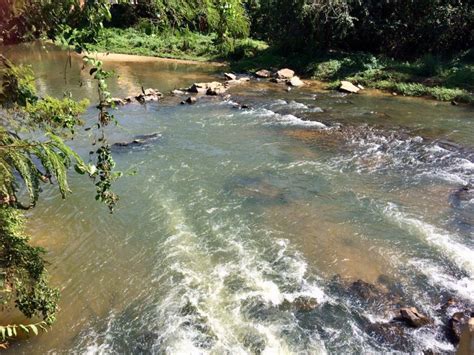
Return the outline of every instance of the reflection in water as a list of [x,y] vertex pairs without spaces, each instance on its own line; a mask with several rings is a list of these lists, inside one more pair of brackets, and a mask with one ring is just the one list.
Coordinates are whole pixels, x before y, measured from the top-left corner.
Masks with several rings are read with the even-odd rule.
[[[53,189],[45,189],[42,201],[29,217],[29,228],[35,244],[48,247],[52,282],[62,286],[61,312],[52,331],[13,346],[10,352],[31,353],[57,352],[124,353],[361,353],[399,350],[416,353],[425,350],[454,352],[443,331],[439,306],[452,296],[472,306],[474,281],[472,230],[473,201],[457,191],[473,177],[472,137],[474,133],[473,113],[467,109],[427,101],[379,96],[346,96],[320,91],[316,85],[287,93],[282,86],[261,82],[231,89],[232,101],[248,104],[252,108],[242,111],[219,99],[200,99],[196,105],[178,105],[178,97],[143,106],[134,103],[115,111],[120,126],[110,131],[110,142],[124,142],[144,134],[161,134],[160,139],[145,146],[117,150],[115,157],[120,169],[136,168],[138,174],[121,179],[116,186],[122,202],[114,216],[94,201],[90,183],[72,175],[73,194],[63,202]],[[163,92],[213,78],[220,68],[159,62],[107,62],[119,74],[111,86],[113,96],[125,96],[139,91],[142,86],[156,88]],[[48,46],[48,51],[38,49],[37,45],[6,49],[15,59],[32,64],[39,74],[38,85],[42,93],[63,94],[65,54]],[[373,336],[379,322],[388,322],[395,306],[416,306],[436,321],[433,325],[417,331],[407,329],[392,342]],[[76,58],[66,76],[66,87],[77,96],[94,98],[95,93]],[[87,136],[82,132],[73,143],[80,152],[87,154]],[[90,123],[95,114],[92,108],[84,117]],[[360,296],[375,294],[377,302]]]

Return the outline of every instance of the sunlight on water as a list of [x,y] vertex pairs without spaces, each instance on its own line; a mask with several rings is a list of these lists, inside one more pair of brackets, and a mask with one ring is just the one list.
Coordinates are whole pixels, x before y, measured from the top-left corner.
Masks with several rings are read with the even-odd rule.
[[[474,292],[473,197],[459,189],[473,180],[474,167],[472,110],[427,101],[379,96],[347,96],[316,91],[312,86],[287,93],[281,86],[258,83],[233,89],[231,101],[204,97],[195,105],[179,105],[180,98],[171,97],[146,106],[132,104],[115,111],[119,126],[110,130],[111,143],[133,140],[136,135],[159,133],[159,138],[147,145],[117,150],[114,156],[121,170],[136,169],[138,174],[122,178],[116,186],[122,200],[114,216],[94,201],[91,183],[75,176],[70,180],[74,193],[63,202],[53,189],[45,188],[43,202],[29,215],[29,228],[35,243],[48,248],[52,282],[63,285],[60,315],[52,331],[12,346],[11,353],[103,353],[232,354],[375,353],[397,350],[415,352],[426,350],[452,352],[455,348],[445,340],[438,308],[450,296],[472,305]],[[155,87],[164,92],[218,76],[219,68],[163,63],[107,63],[119,76],[111,86],[114,96],[133,94],[143,87]],[[400,345],[382,342],[370,333],[370,325],[390,321],[395,305],[416,306],[437,321],[428,329],[406,331],[406,342]],[[61,96],[55,89],[64,85],[64,75],[56,70],[65,55],[50,46],[49,51],[32,51],[25,47],[13,52],[21,61],[33,64],[40,74],[37,84],[42,92]],[[95,97],[75,59],[66,83],[77,96]],[[385,295],[374,302],[357,298],[356,280],[372,284]],[[86,155],[88,138],[82,131],[73,145]],[[249,110],[235,109],[236,102],[249,104]],[[92,107],[84,119],[91,121],[95,116]],[[430,125],[436,129],[429,131],[419,128]]]

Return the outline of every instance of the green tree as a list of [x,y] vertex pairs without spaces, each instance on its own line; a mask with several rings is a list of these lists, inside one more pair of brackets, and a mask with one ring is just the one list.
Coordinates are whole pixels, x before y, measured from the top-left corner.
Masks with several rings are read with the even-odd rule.
[[[105,202],[112,211],[119,198],[111,191],[112,184],[121,174],[114,171],[114,164],[103,128],[115,120],[107,109],[112,105],[106,82],[111,74],[103,69],[102,62],[85,55],[84,60],[90,69],[90,74],[97,82],[99,94],[97,133],[99,146],[92,156],[92,163],[87,164],[65,142],[74,135],[76,127],[82,125],[80,115],[88,105],[87,101],[77,102],[67,97],[61,100],[48,96],[41,98],[37,96],[34,83],[34,75],[29,67],[15,65],[6,58],[0,55],[0,201],[0,302],[5,306],[13,305],[28,318],[40,318],[37,323],[0,326],[0,342],[17,335],[18,331],[37,334],[39,328],[50,326],[56,318],[59,291],[49,285],[43,249],[30,245],[29,238],[25,233],[23,210],[34,208],[40,196],[41,184],[56,184],[64,199],[70,191],[67,177],[68,171],[72,166],[79,174],[87,174],[96,186],[96,199]],[[97,34],[103,21],[109,14],[106,0],[87,2],[81,10],[90,23],[86,27],[86,36],[69,27],[64,27],[60,40],[62,44],[81,51],[91,35]]]

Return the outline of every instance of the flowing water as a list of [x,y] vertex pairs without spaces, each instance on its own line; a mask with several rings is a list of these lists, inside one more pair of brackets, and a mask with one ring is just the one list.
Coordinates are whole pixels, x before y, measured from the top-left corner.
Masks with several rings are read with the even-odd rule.
[[[108,132],[110,142],[128,141],[141,134],[160,133],[160,138],[144,146],[117,149],[114,154],[120,171],[136,170],[136,174],[122,178],[115,186],[122,199],[116,213],[110,215],[103,206],[95,202],[92,183],[81,177],[71,175],[72,195],[64,202],[53,188],[45,188],[39,205],[29,216],[29,229],[35,244],[47,247],[52,283],[62,286],[61,310],[52,331],[11,346],[12,353],[74,353],[265,354],[373,353],[385,351],[453,353],[456,349],[446,338],[439,309],[450,296],[470,305],[474,302],[474,194],[459,189],[474,181],[474,111],[469,107],[378,94],[351,96],[321,91],[316,84],[288,92],[276,84],[256,82],[231,90],[232,99],[203,98],[195,105],[179,105],[180,98],[169,98],[144,106],[134,103],[114,111],[119,124]],[[111,83],[112,96],[123,96],[139,92],[141,86],[158,88],[162,93],[194,82],[219,78],[223,68],[155,61],[105,62],[119,75]],[[54,48],[37,45],[1,49],[17,61],[31,64],[38,75],[37,84],[40,93],[61,96],[65,87],[77,97],[95,98],[95,90],[77,59],[66,67],[66,54]],[[360,279],[397,298],[397,305],[414,306],[435,320],[431,326],[406,330],[403,344],[387,341],[369,331],[371,324],[390,321],[390,304],[364,302],[350,286]],[[302,297],[310,298],[319,305],[308,312],[290,305]],[[86,156],[90,139],[84,131],[72,144]],[[93,106],[84,117],[88,124],[97,118]],[[234,107],[236,101],[251,106],[244,111]]]

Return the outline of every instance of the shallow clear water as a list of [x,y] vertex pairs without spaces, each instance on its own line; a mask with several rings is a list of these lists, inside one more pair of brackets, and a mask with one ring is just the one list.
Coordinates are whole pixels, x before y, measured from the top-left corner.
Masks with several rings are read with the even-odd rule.
[[[108,136],[112,142],[128,140],[139,134],[161,133],[161,139],[144,147],[117,150],[114,156],[121,170],[137,169],[137,175],[123,177],[115,186],[122,199],[115,215],[94,201],[91,183],[71,175],[72,195],[64,202],[53,189],[45,189],[41,202],[29,217],[29,229],[35,243],[47,247],[53,284],[62,285],[61,311],[52,331],[12,346],[11,351],[22,353],[66,352],[115,353],[266,353],[361,353],[401,350],[370,335],[366,328],[372,323],[391,320],[386,307],[363,304],[346,289],[359,278],[398,295],[401,305],[415,306],[436,320],[434,326],[408,331],[403,351],[454,352],[454,347],[445,339],[437,309],[451,296],[470,304],[474,303],[474,197],[457,199],[456,190],[474,179],[474,111],[469,107],[453,107],[445,103],[380,95],[347,96],[318,90],[317,84],[289,92],[277,84],[255,83],[231,90],[232,102],[203,97],[195,106],[181,106],[177,97],[144,106],[132,104],[115,111],[120,126],[112,128]],[[137,93],[141,86],[168,91],[198,81],[218,78],[223,68],[154,62],[122,63],[106,63],[120,75],[110,87],[114,97]],[[40,76],[37,82],[40,92],[60,96],[65,85],[64,72],[65,52],[35,46],[2,49],[19,61],[31,64]],[[66,75],[66,87],[78,97],[94,97],[94,89],[80,70],[80,62],[74,60]],[[307,313],[284,305],[304,295],[316,299],[319,307]],[[86,152],[87,135],[83,132],[73,144],[82,152]],[[251,105],[249,110],[234,109],[234,101]],[[92,107],[84,117],[92,122],[96,116]]]

